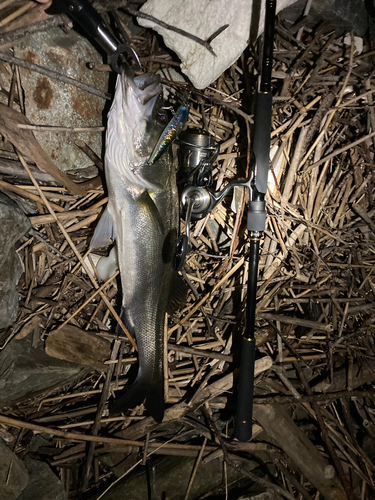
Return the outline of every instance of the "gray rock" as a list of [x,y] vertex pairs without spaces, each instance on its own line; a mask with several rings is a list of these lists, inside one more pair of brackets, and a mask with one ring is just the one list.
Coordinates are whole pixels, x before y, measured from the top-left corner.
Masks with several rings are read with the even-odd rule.
[[[330,20],[330,28],[335,28],[337,35],[353,30],[356,35],[361,36],[365,34],[367,27],[367,14],[363,0],[320,0],[318,1],[313,1],[311,7],[310,12],[307,18],[305,26],[310,27],[323,20]],[[300,17],[306,4],[306,0],[298,0],[297,2],[283,10],[281,14],[283,18],[294,21]]]
[[42,345],[35,348],[32,347],[32,339],[28,337],[22,340],[12,340],[0,353],[0,408],[14,404],[20,401],[37,395],[45,391],[50,390],[60,385],[67,383],[78,376],[83,368],[79,365],[49,357],[45,352]]
[[[179,500],[184,498],[189,481],[196,459],[191,457],[186,457],[170,456],[168,457],[161,457],[151,462],[148,466],[150,476],[154,467],[155,487],[155,498],[162,498],[163,492],[169,500]],[[103,495],[103,500],[122,500],[125,498],[133,500],[143,500],[148,498],[148,486],[147,475],[144,467],[139,467],[134,473],[115,484],[108,492]],[[206,463],[202,462],[199,466],[192,487],[189,498],[198,498],[202,495],[222,485],[223,477],[223,470],[222,459],[216,459]],[[227,471],[228,475],[228,482],[233,488],[236,482],[243,479],[242,474],[236,469],[228,467]],[[241,463],[241,459],[237,459],[239,463],[249,471],[257,467],[258,463],[248,461]]]
[[28,484],[28,473],[25,465],[10,448],[6,445],[4,441],[0,439],[0,496],[1,500],[16,500]]
[[15,202],[1,192],[0,195],[0,222],[1,226],[0,237],[0,257],[3,258],[14,246],[18,239],[28,231],[31,225],[29,220]]
[[29,457],[25,457],[25,462],[29,475],[29,481],[27,486],[16,500],[66,500],[67,495],[61,482],[46,463],[30,459]]
[[16,319],[18,310],[19,296],[16,290],[16,286],[23,272],[23,267],[19,257],[13,249],[2,261],[2,265],[0,268],[0,330],[5,329],[12,325]]
[[[256,495],[251,494],[245,495],[238,498],[238,500],[275,500],[276,498],[275,493],[273,492],[261,492],[263,493],[255,494]],[[280,498],[282,497],[277,497]]]
[[[102,126],[103,112],[108,102],[104,99],[62,82],[28,70],[20,69],[25,96],[26,115],[32,124],[69,127],[81,127]],[[15,47],[15,55],[27,61],[32,62],[90,85],[102,91],[107,91],[108,83],[108,72],[90,71],[87,67],[87,62],[103,63],[102,57],[86,38],[71,30],[66,34],[59,28],[54,28],[45,32],[32,35]],[[84,168],[92,164],[91,160],[74,144],[77,139],[84,140],[100,157],[102,150],[102,132],[91,133],[87,132],[80,133],[35,131],[36,138],[42,147],[51,157],[54,163],[62,170]]]
[[29,220],[15,202],[0,192],[0,294],[0,330],[8,327],[15,321],[18,310],[18,296],[15,287],[23,271],[21,262],[15,251],[15,243],[30,229],[31,225]]

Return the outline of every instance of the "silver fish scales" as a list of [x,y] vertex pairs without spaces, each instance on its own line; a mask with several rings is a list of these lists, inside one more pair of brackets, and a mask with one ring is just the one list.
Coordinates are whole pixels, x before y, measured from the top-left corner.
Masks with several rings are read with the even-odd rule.
[[105,161],[105,170],[109,199],[107,208],[100,220],[91,243],[92,248],[104,246],[112,239],[116,239],[123,297],[121,317],[129,331],[135,335],[138,347],[139,365],[138,375],[134,383],[112,407],[112,413],[119,413],[145,401],[146,410],[158,421],[162,420],[164,412],[163,361],[164,322],[172,278],[171,256],[173,245],[177,237],[178,213],[178,199],[175,168],[169,150],[152,165],[147,161],[165,127],[155,119],[158,99],[162,89],[159,77],[148,74],[133,79],[123,72],[118,78],[113,104],[108,115]]

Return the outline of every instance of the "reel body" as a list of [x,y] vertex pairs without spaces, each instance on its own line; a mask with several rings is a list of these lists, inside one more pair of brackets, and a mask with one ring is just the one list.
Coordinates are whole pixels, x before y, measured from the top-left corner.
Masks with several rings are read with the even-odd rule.
[[249,191],[247,227],[251,234],[257,237],[264,231],[266,217],[264,196],[267,189],[267,173],[265,177],[263,171],[259,172],[257,157],[255,152],[252,156],[250,172],[250,177],[246,179],[231,180],[221,191],[213,191],[208,188],[212,183],[212,167],[218,156],[220,148],[209,134],[195,130],[191,130],[181,135],[180,140],[180,156],[181,168],[178,183],[182,188],[180,192],[180,201],[181,215],[185,217],[186,233],[181,235],[176,245],[173,260],[173,266],[178,271],[182,269],[187,254],[190,250],[190,220],[200,220],[210,213],[225,197],[235,187],[246,187]]

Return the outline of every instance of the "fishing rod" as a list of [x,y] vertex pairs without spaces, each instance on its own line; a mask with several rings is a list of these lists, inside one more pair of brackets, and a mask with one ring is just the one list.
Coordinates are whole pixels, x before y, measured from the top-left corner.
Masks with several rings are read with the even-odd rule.
[[246,327],[242,338],[240,370],[237,397],[237,407],[235,425],[235,437],[240,441],[248,441],[252,435],[253,396],[254,385],[255,343],[254,331],[255,327],[255,316],[260,242],[264,232],[266,219],[265,204],[265,195],[267,191],[267,184],[269,161],[272,104],[271,81],[276,0],[266,0],[266,8],[262,64],[260,90],[257,96],[255,120],[255,132],[253,142],[253,151],[251,169],[251,177],[249,185],[250,197],[247,218],[247,227],[250,237],[250,250],[248,272],[246,322]]
[[230,181],[223,190],[214,192],[206,188],[212,183],[212,166],[219,152],[212,137],[197,130],[190,130],[180,137],[181,176],[180,183],[185,186],[181,194],[181,203],[182,211],[185,215],[186,234],[181,235],[175,247],[173,263],[176,270],[181,270],[190,247],[189,237],[190,231],[189,227],[191,219],[200,220],[215,208],[234,187],[239,186],[249,188],[249,197],[247,219],[247,228],[250,238],[246,314],[246,326],[242,337],[241,354],[235,423],[235,436],[240,442],[248,441],[252,435],[253,393],[254,389],[255,341],[254,335],[258,269],[260,242],[264,233],[266,220],[265,199],[267,188],[269,161],[272,103],[271,83],[274,31],[276,8],[276,0],[266,0],[265,26],[260,86],[256,101],[255,129],[249,179]]

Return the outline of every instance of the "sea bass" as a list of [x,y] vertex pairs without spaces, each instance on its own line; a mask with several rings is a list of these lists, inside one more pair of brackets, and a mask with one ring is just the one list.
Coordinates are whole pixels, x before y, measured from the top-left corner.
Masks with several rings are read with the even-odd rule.
[[161,87],[159,75],[147,74],[133,78],[124,72],[118,76],[114,100],[108,115],[105,160],[105,172],[109,198],[108,205],[99,222],[90,246],[94,248],[107,245],[111,239],[116,241],[123,296],[121,318],[137,342],[139,361],[138,375],[132,386],[114,403],[111,412],[117,414],[144,402],[146,408],[156,421],[161,421],[164,413],[163,351],[165,315],[169,298],[173,271],[171,263],[172,248],[177,238],[178,216],[178,196],[176,184],[176,173],[171,154],[167,151],[154,162],[148,161],[166,125],[159,117]]

